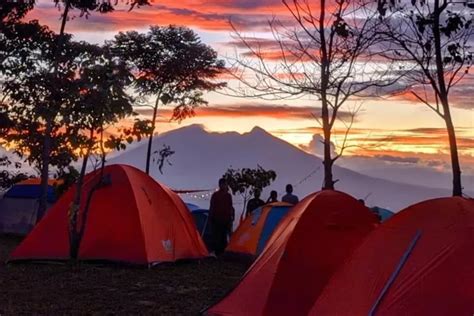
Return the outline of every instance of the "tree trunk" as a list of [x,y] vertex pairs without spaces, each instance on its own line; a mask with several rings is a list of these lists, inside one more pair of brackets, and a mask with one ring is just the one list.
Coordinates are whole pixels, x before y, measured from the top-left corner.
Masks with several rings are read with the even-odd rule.
[[100,177],[102,178],[104,174],[105,165],[106,161],[106,154],[105,152],[103,135],[104,129],[102,125],[101,127],[100,136],[100,140],[101,158],[101,168]]
[[51,140],[52,124],[49,119],[46,123],[46,131],[45,129],[43,148],[41,158],[42,162],[41,169],[41,186],[39,204],[37,214],[37,222],[39,222],[46,212],[48,207],[47,202],[48,190],[49,170],[49,166],[51,146]]
[[[335,183],[332,171],[333,164],[333,160],[331,154],[331,129],[329,125],[328,118],[323,118],[324,143],[324,156],[323,160],[324,170],[324,179],[323,190],[333,190],[335,189],[334,185]],[[324,110],[324,105],[322,111],[327,113],[322,115],[330,115],[326,104],[326,110]]]
[[101,162],[100,176],[98,180],[92,187],[89,191],[87,195],[83,213],[82,214],[81,223],[78,233],[76,229],[77,237],[77,250],[79,250],[84,234],[86,228],[88,216],[93,196],[98,189],[104,184],[104,173],[106,158],[105,160],[106,154],[105,152],[103,135],[104,129],[101,125],[100,138]]
[[449,105],[446,105],[444,111],[445,120],[448,134],[450,149],[451,161],[453,177],[453,185],[452,192],[453,196],[462,196],[462,189],[461,170],[458,153],[457,144],[457,140],[456,138],[454,124],[453,124],[449,108]]
[[[57,113],[48,113],[51,111],[48,111],[46,119],[46,125],[44,139],[43,148],[41,156],[42,161],[41,172],[41,177],[40,196],[38,209],[37,214],[37,222],[43,217],[46,212],[47,208],[48,183],[49,175],[49,168],[51,149],[51,137],[53,121]],[[58,39],[58,42],[55,53],[55,58],[54,73],[57,75],[58,70],[59,58],[62,49],[64,32],[68,14],[70,7],[70,0],[66,0],[65,7],[61,23],[60,31]]]
[[[79,245],[78,242],[79,238],[77,228],[77,219],[79,214],[84,180],[86,172],[88,160],[90,153],[90,146],[83,158],[80,175],[76,184],[76,190],[73,202],[69,209],[70,215],[69,214],[70,221],[69,226],[70,250],[70,258],[75,260],[77,257],[79,249]],[[91,131],[90,137],[92,141],[93,135],[93,131]]]
[[440,21],[440,16],[443,10],[440,6],[439,0],[434,0],[433,25],[433,34],[435,47],[437,79],[438,79],[439,98],[443,108],[443,116],[446,126],[449,140],[453,178],[453,185],[452,192],[453,196],[462,196],[461,168],[458,155],[457,142],[455,134],[455,130],[450,111],[448,96],[448,92],[445,81],[441,42]]
[[151,131],[149,135],[147,150],[146,165],[146,174],[149,175],[150,169],[151,155],[153,139],[154,132],[156,124],[156,119],[159,102],[160,95],[158,95],[155,104],[153,111],[152,122],[152,126]]
[[321,90],[322,112],[321,110],[324,139],[324,156],[323,160],[324,170],[324,181],[322,189],[325,190],[334,190],[334,183],[332,171],[333,161],[331,155],[331,130],[329,114],[329,108],[327,100],[327,93],[329,77],[329,65],[330,61],[328,55],[325,31],[326,31],[325,20],[325,0],[320,1],[321,8],[320,9],[319,30],[319,35],[321,42],[320,52],[321,54]]

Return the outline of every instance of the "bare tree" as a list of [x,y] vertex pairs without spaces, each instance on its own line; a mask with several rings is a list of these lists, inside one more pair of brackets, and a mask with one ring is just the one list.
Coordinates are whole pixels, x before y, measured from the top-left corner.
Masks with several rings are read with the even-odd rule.
[[472,8],[466,9],[467,2],[463,6],[455,4],[447,0],[436,0],[430,1],[418,0],[394,2],[380,0],[378,6],[383,25],[379,32],[384,38],[383,56],[390,60],[401,63],[400,68],[408,66],[412,69],[406,72],[406,79],[404,90],[412,94],[417,100],[426,105],[445,121],[449,141],[453,179],[453,196],[462,196],[461,172],[455,130],[451,112],[452,103],[449,98],[454,86],[462,81],[469,74],[473,59],[473,53],[472,49],[474,29],[472,24],[473,20]]
[[[376,30],[380,21],[376,17],[376,9],[370,2],[341,0],[328,1],[322,0],[315,2],[307,0],[282,0],[295,23],[289,26],[276,19],[270,20],[269,25],[273,36],[273,40],[258,40],[244,36],[234,28],[238,46],[248,51],[232,60],[232,73],[239,81],[238,87],[232,90],[234,94],[247,97],[256,97],[271,100],[289,98],[297,98],[308,95],[319,101],[321,105],[321,112],[314,115],[322,127],[324,140],[324,177],[323,189],[334,189],[335,180],[333,175],[332,168],[335,162],[341,155],[343,150],[334,156],[331,152],[331,136],[342,107],[352,98],[377,91],[377,87],[387,86],[394,81],[393,77],[388,76],[390,65],[378,63],[371,51],[378,41]],[[351,122],[347,123],[348,129],[354,121],[352,116]]]

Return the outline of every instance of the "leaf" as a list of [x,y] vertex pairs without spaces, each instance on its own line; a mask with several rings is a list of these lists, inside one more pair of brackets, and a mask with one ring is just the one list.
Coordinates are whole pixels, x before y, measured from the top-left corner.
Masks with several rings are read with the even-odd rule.
[[172,98],[170,94],[165,93],[161,96],[160,100],[162,103],[162,104],[166,105],[172,101]]

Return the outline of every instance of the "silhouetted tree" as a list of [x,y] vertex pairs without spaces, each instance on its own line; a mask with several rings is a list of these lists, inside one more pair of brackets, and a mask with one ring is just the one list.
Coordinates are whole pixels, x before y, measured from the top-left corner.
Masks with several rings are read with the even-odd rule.
[[[111,0],[51,0],[62,10],[61,17],[61,21],[59,34],[56,42],[54,46],[54,63],[52,69],[52,73],[57,75],[60,67],[61,59],[64,54],[63,49],[63,44],[67,37],[65,30],[66,24],[69,19],[69,14],[70,10],[79,10],[81,16],[87,17],[93,12],[106,13],[113,12],[115,7],[125,1]],[[56,107],[61,104],[61,94],[62,92],[55,90],[58,95],[58,99],[48,107],[44,109],[45,115],[45,123],[44,140],[42,148],[42,158],[43,164],[41,170],[41,194],[38,213],[42,214],[46,211],[47,205],[47,197],[49,170],[50,163],[49,159],[52,145],[51,134],[53,127],[53,123],[57,116]],[[130,5],[130,10],[136,7],[150,4],[149,0],[128,0],[124,2]]]
[[[313,115],[322,126],[324,141],[324,178],[323,189],[334,189],[335,180],[332,171],[333,164],[342,154],[346,146],[347,134],[339,153],[333,157],[331,152],[331,139],[334,126],[338,119],[350,128],[358,110],[354,110],[350,122],[343,120],[339,114],[341,109],[351,98],[376,92],[376,88],[388,85],[396,79],[388,76],[387,67],[373,62],[371,50],[379,42],[376,33],[379,22],[376,18],[376,10],[369,5],[371,1],[325,0],[312,1],[306,0],[282,0],[296,25],[287,26],[275,19],[268,23],[274,38],[265,42],[245,37],[234,28],[238,45],[248,51],[235,58],[231,64],[231,74],[240,81],[240,85],[229,93],[240,96],[273,100],[311,96],[321,102],[321,112]],[[272,53],[278,56],[277,60],[267,59],[267,52],[262,47],[273,49]]]
[[65,193],[66,193],[69,188],[76,183],[79,177],[79,172],[76,168],[72,166],[69,166],[66,168],[61,169],[56,172],[55,177],[58,180],[60,180],[60,184],[58,184],[55,188],[55,195],[58,199]]
[[[119,150],[125,148],[127,142],[131,143],[138,132],[136,123],[133,128],[128,128],[120,133],[104,136],[105,128],[133,115],[133,100],[125,91],[132,78],[131,73],[124,62],[112,56],[107,48],[82,42],[80,43],[73,43],[75,52],[84,52],[75,58],[77,62],[75,79],[73,83],[76,89],[76,98],[67,111],[67,116],[63,116],[63,121],[69,122],[68,128],[72,130],[70,142],[72,146],[79,154],[82,159],[82,166],[77,181],[74,199],[69,211],[71,248],[70,254],[73,259],[77,258],[78,251],[84,230],[87,211],[83,211],[83,219],[78,226],[78,216],[83,194],[83,183],[89,158],[91,152],[101,152],[101,168],[104,169],[105,159],[105,151],[115,149]],[[83,208],[88,210],[88,204]],[[87,196],[87,201],[91,200]]]
[[[2,135],[2,139],[10,143],[14,144],[16,152],[22,157],[25,153],[28,162],[42,170],[45,163],[54,165],[60,168],[68,165],[73,160],[77,158],[68,141],[69,130],[63,127],[68,124],[64,120],[76,94],[74,82],[78,65],[76,58],[82,53],[74,51],[74,47],[68,44],[60,58],[60,63],[56,73],[52,73],[51,69],[56,60],[54,52],[58,37],[46,27],[40,25],[36,22],[18,23],[4,30],[0,37],[0,73],[2,77],[0,88],[2,95],[1,111],[10,123],[10,128]],[[50,148],[47,161],[44,160],[43,149],[46,138],[49,138]],[[54,109],[55,113],[55,119],[51,120],[50,112]],[[70,42],[69,35],[65,41]],[[45,213],[39,212],[39,217]]]
[[175,151],[171,149],[171,146],[164,144],[163,143],[163,147],[159,150],[154,151],[153,154],[154,156],[153,161],[157,163],[160,173],[163,174],[163,169],[165,162],[169,165],[171,166],[172,165],[170,161],[169,160],[170,157],[175,154]]
[[237,169],[229,168],[226,172],[222,177],[226,180],[226,182],[231,190],[233,195],[238,194],[242,195],[243,201],[243,215],[245,212],[245,207],[249,198],[253,195],[256,190],[262,191],[265,187],[269,186],[275,180],[277,176],[276,172],[273,170],[266,170],[259,165],[255,169],[247,168]]
[[34,1],[10,1],[2,0],[0,3],[0,31],[4,27],[17,22],[21,20],[34,6]]
[[382,56],[400,63],[400,68],[406,72],[406,90],[431,109],[445,121],[449,141],[453,179],[453,196],[462,196],[461,169],[459,159],[454,125],[451,113],[451,104],[449,97],[453,87],[464,79],[468,75],[473,62],[472,42],[474,38],[474,33],[472,7],[470,13],[460,5],[447,0],[419,1],[421,0],[401,1],[378,0],[378,8],[381,19],[384,23],[379,32],[385,39]]
[[194,114],[194,108],[200,105],[207,104],[203,97],[203,92],[215,90],[224,86],[224,83],[213,81],[224,68],[224,62],[217,59],[217,53],[210,47],[202,43],[196,33],[187,28],[174,26],[164,27],[152,26],[148,33],[128,32],[118,34],[113,41],[109,43],[113,51],[121,58],[128,61],[132,66],[135,78],[133,86],[141,98],[155,97],[151,122],[151,130],[149,137],[146,161],[146,173],[149,174],[152,149],[152,145],[159,105],[170,105],[175,106],[172,119],[180,121]]
[[0,171],[0,191],[7,189],[14,185],[14,184],[27,179],[31,177],[31,176],[19,170],[22,166],[22,164],[18,162],[14,163],[6,156],[0,156]]

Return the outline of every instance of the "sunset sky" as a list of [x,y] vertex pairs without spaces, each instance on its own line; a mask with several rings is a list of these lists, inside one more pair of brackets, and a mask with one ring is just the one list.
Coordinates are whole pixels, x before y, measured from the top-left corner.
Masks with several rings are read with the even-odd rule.
[[[86,19],[73,11],[73,17],[67,26],[66,31],[75,35],[75,39],[99,43],[111,38],[119,31],[135,30],[145,32],[149,25],[185,25],[195,30],[203,40],[217,50],[222,58],[235,55],[234,41],[229,20],[247,36],[258,38],[270,38],[267,20],[275,16],[287,23],[291,23],[286,11],[279,0],[161,0],[154,2],[152,6],[140,8],[130,12],[124,7],[117,9],[115,13],[104,15],[94,13]],[[442,170],[448,169],[447,139],[443,121],[433,112],[406,95],[388,98],[372,99],[363,102],[361,111],[351,132],[349,155],[374,157],[389,161],[422,164]],[[168,122],[171,112],[167,110],[162,110],[160,123],[158,128],[160,132],[191,124],[202,124],[209,131],[229,131],[246,132],[258,125],[274,135],[310,152],[315,152],[313,139],[317,140],[320,133],[317,122],[312,118],[311,113],[318,113],[319,103],[316,99],[304,98],[299,100],[267,101],[231,97],[216,93],[211,93],[206,96],[210,106],[197,110],[196,117],[186,120],[180,124]],[[454,106],[453,115],[458,135],[460,152],[463,164],[463,172],[474,175],[474,76],[472,72],[456,89],[451,97],[451,101]],[[40,0],[35,9],[28,15],[27,19],[37,19],[42,23],[47,24],[54,30],[58,30],[60,13],[51,0]],[[336,146],[340,142],[344,132],[344,125],[339,125],[336,130]],[[347,108],[355,107],[350,102]]]

